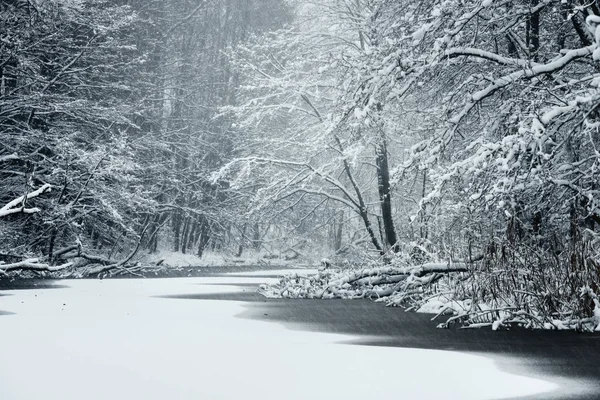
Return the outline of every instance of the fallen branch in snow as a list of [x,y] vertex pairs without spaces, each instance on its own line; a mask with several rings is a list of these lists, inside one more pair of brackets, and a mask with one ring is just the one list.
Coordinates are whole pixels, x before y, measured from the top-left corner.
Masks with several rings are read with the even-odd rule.
[[[8,264],[0,264],[0,274],[6,276],[8,271],[23,270],[54,272],[62,271],[72,267],[71,270],[63,272],[55,277],[63,278],[97,276],[103,273],[110,273],[114,270],[119,271],[116,273],[125,273],[139,277],[145,277],[136,271],[141,268],[136,265],[127,265],[135,255],[139,249],[148,225],[142,232],[134,249],[123,259],[119,261],[108,258],[83,252],[80,243],[57,250],[52,257],[48,256],[41,258],[32,258],[21,261]],[[52,261],[56,262],[58,260],[69,261],[59,265],[52,265]]]
[[87,272],[91,275],[97,275],[101,273],[109,271],[113,269],[117,269],[137,276],[144,277],[136,273],[132,270],[126,267],[126,265],[137,253],[140,247],[141,243],[148,228],[150,226],[149,222],[144,228],[141,233],[136,244],[135,248],[123,260],[116,262],[109,263],[111,260],[101,259],[99,260],[102,265],[98,267],[92,269]]
[[410,276],[414,277],[412,286],[414,286],[414,282],[425,282],[425,280],[418,279],[429,274],[434,274],[456,272],[467,272],[467,265],[464,263],[428,263],[413,267],[388,267],[365,269],[331,282],[329,287],[336,287],[348,284],[356,283],[360,286],[369,285],[373,286],[404,281]]
[[71,245],[73,246],[66,247],[58,250],[54,252],[53,257],[56,259],[60,258],[65,255],[71,252],[76,251],[80,251],[80,245]]
[[32,192],[30,192],[11,201],[1,208],[0,209],[0,218],[9,215],[17,213],[21,213],[30,214],[36,213],[40,211],[40,209],[36,207],[32,208],[26,208],[25,204],[27,200],[38,196],[46,192],[50,191],[52,186],[49,184],[44,184],[43,186]]
[[86,261],[81,261],[77,263],[77,267],[82,267],[91,264],[95,264],[106,265],[115,264],[119,261],[114,260],[104,257],[83,252],[80,244],[69,246],[55,252],[53,256],[53,260],[57,260],[62,259],[62,260],[69,259],[79,258]]
[[7,155],[3,156],[0,156],[0,163],[14,160],[18,160],[21,158],[15,153]]
[[82,253],[78,256],[86,260],[90,263],[105,265],[117,264],[115,263],[118,263],[114,260],[109,259],[104,257],[92,255],[84,253]]
[[73,265],[73,262],[68,262],[62,265],[54,266],[42,262],[37,258],[33,258],[10,264],[0,264],[0,271],[5,274],[7,271],[16,270],[25,270],[46,271],[53,272],[62,270],[67,268]]
[[267,297],[312,298],[360,298],[365,297],[380,298],[392,295],[397,292],[404,292],[431,284],[439,279],[445,274],[461,272],[468,272],[468,267],[466,263],[426,263],[422,265],[401,267],[393,266],[368,268],[352,271],[338,271],[323,269],[317,275],[309,276],[297,276],[293,275],[282,278],[279,284],[271,286],[262,286],[260,292]]

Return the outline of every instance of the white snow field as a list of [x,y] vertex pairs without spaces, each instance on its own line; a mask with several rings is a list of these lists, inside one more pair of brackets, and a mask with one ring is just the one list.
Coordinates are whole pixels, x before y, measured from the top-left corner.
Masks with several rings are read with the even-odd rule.
[[[289,275],[306,276],[316,274],[320,271],[316,268],[302,268],[300,269],[285,269],[263,270],[259,270],[240,272],[230,272],[225,275],[248,276],[248,277],[257,276],[280,277],[285,275]],[[265,281],[260,283],[266,283]],[[277,282],[278,280],[274,281]]]
[[89,280],[72,280],[63,282],[71,288],[2,292],[11,296],[0,297],[0,310],[16,314],[0,316],[0,336],[2,343],[0,370],[0,400],[59,400],[242,399],[279,400],[346,399],[495,399],[543,393],[557,389],[557,385],[543,380],[514,375],[498,370],[489,358],[452,352],[340,344],[353,337],[287,329],[281,324],[237,318],[245,308],[243,302],[162,298],[153,296],[195,293],[235,292],[243,289],[222,284],[264,282],[264,278],[220,278]]

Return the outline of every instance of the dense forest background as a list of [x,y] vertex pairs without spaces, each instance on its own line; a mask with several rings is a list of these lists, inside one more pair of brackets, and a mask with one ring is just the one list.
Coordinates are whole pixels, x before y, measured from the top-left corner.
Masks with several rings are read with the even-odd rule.
[[220,248],[240,239],[244,216],[239,197],[227,191],[226,184],[213,184],[209,173],[233,157],[238,134],[231,130],[232,120],[217,115],[218,107],[235,104],[240,75],[233,70],[226,50],[268,30],[280,28],[291,19],[291,10],[280,1],[22,1],[2,2],[0,13],[0,124],[1,128],[0,177],[2,181],[0,225],[2,260],[13,263],[24,255],[43,255],[50,263],[76,244],[80,253],[118,259],[136,247],[155,252],[159,243],[176,251],[202,254],[207,245]]
[[0,3],[0,256],[4,270],[124,265],[137,254],[155,252],[162,248],[202,255],[207,249],[239,256],[249,249],[259,253],[327,256],[333,259],[417,265],[430,261],[462,262],[469,265],[469,285],[462,288],[469,296],[548,312],[591,317],[598,302],[600,261],[599,210],[600,126],[599,112],[600,2],[571,0],[327,0],[318,2],[286,0],[51,1],[17,0]]

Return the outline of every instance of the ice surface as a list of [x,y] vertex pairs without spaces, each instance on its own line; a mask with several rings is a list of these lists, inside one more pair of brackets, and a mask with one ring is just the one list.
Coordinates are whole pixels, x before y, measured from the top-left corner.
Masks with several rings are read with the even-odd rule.
[[486,399],[529,395],[554,389],[555,385],[542,380],[522,377],[499,371],[490,359],[453,352],[339,344],[349,336],[290,330],[275,323],[236,318],[245,308],[241,301],[190,300],[156,297],[166,295],[240,291],[240,287],[209,284],[247,282],[256,278],[213,278],[94,280],[65,281],[71,288],[43,290],[14,291],[0,299],[0,309],[16,314],[0,317],[0,336],[3,342],[0,367],[0,396],[1,400],[188,399],[278,399],[352,399],[383,398],[422,399]]
[[317,274],[319,272],[318,269],[310,268],[305,268],[301,269],[289,269],[267,270],[248,271],[240,272],[235,272],[229,273],[229,275],[250,276],[269,276],[278,277],[286,275],[292,275],[305,276]]

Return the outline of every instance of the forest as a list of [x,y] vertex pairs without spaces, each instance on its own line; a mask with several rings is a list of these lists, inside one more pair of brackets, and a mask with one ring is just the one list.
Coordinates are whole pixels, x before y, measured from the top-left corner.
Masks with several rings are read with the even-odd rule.
[[31,276],[97,276],[101,274],[141,273],[148,256],[164,250],[195,255],[226,254],[233,259],[251,254],[262,259],[320,262],[325,266],[317,275],[285,277],[279,284],[260,288],[265,296],[303,298],[373,298],[392,305],[453,316],[441,325],[501,328],[514,325],[546,329],[598,330],[600,326],[600,34],[600,0],[8,0],[0,5],[0,280]]

